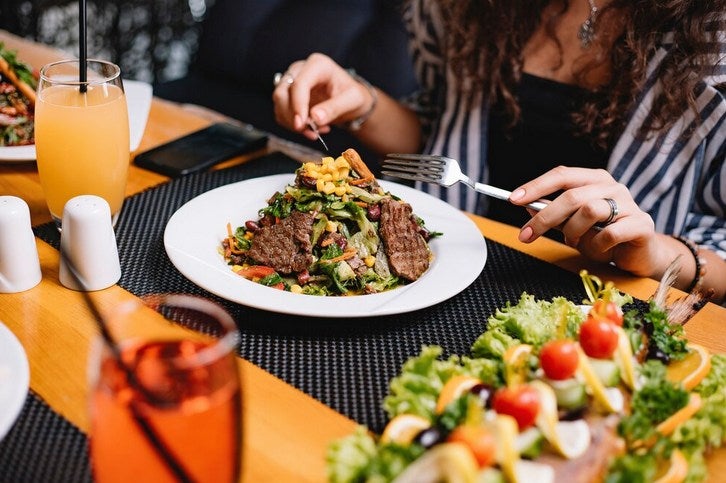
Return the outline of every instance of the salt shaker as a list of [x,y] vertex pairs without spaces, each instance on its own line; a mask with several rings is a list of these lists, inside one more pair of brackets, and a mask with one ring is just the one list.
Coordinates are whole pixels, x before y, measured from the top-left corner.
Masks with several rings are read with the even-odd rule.
[[102,198],[94,195],[80,195],[69,200],[64,207],[62,220],[61,247],[62,254],[59,275],[60,281],[64,286],[76,290],[92,291],[99,290],[112,286],[120,279],[121,273],[117,246],[108,202]]
[[30,213],[27,203],[20,198],[13,196],[0,196],[0,293],[15,293],[27,290],[37,285],[42,278],[36,242],[31,226]]

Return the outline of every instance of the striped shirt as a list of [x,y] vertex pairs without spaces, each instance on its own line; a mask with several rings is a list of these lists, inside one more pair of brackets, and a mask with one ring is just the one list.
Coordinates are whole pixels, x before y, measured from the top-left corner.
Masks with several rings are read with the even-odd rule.
[[[607,167],[613,177],[628,187],[639,207],[653,218],[657,231],[667,234],[682,235],[726,258],[726,32],[719,32],[721,55],[714,67],[713,74],[699,82],[696,92],[697,115],[690,107],[670,129],[642,139],[636,135],[638,128],[646,118],[662,88],[658,76],[660,63],[672,53],[673,45],[669,35],[664,36],[649,64],[647,79],[623,133],[612,148]],[[480,94],[463,94],[456,86],[453,73],[446,63],[444,52],[445,38],[438,10],[433,0],[413,0],[407,4],[404,17],[410,35],[414,65],[421,89],[407,101],[421,118],[424,134],[424,152],[445,155],[459,160],[465,173],[472,178],[486,183],[488,179],[487,159],[488,107]],[[421,185],[421,189],[441,198],[458,208],[481,214],[485,212],[487,202],[484,196],[459,184],[448,188],[432,185]],[[693,133],[684,139],[680,133],[693,127]],[[467,100],[464,95],[476,97]]]

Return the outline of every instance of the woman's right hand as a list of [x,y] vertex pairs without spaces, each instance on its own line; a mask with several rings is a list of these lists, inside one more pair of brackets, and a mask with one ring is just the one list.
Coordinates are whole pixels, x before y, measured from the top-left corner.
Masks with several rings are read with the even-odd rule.
[[294,131],[303,133],[307,138],[314,140],[316,136],[308,126],[308,120],[312,119],[322,134],[329,132],[332,124],[347,122],[361,116],[369,110],[374,100],[366,87],[356,80],[344,69],[324,54],[314,53],[304,60],[294,62],[290,65],[273,92],[274,111],[276,120],[279,124]]

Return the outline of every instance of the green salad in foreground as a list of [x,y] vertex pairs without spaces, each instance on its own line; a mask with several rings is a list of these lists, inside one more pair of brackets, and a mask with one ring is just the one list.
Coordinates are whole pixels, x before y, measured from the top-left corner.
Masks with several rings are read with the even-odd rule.
[[327,457],[328,479],[333,482],[425,482],[429,481],[530,482],[544,483],[558,481],[656,482],[703,481],[706,477],[706,455],[726,442],[726,355],[710,355],[706,349],[685,339],[682,326],[668,322],[668,310],[652,301],[643,313],[634,309],[623,311],[633,299],[583,272],[586,287],[596,285],[587,310],[563,298],[541,301],[525,293],[516,304],[508,304],[489,317],[486,331],[474,341],[469,355],[442,357],[443,347],[426,345],[417,356],[410,358],[390,383],[389,391],[382,404],[390,420],[381,435],[374,435],[361,425],[354,433],[330,445]]

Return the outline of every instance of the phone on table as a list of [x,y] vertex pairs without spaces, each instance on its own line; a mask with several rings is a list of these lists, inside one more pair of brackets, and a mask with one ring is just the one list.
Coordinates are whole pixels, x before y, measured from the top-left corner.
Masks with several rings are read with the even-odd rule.
[[141,153],[135,157],[135,163],[139,166],[170,177],[178,177],[207,169],[219,163],[235,156],[248,153],[265,147],[267,140],[267,134],[248,125],[239,126],[229,123],[219,122]]

